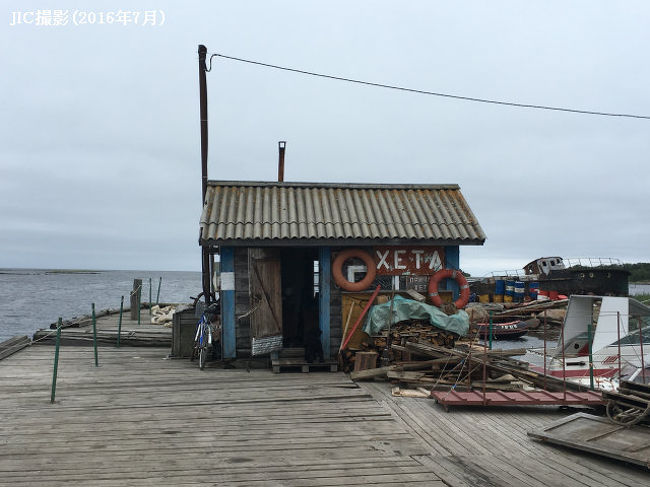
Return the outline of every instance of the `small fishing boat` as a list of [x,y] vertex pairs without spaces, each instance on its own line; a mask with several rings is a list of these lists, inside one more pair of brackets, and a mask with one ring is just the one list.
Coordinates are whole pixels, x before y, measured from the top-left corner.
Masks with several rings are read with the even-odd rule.
[[[529,362],[532,370],[559,378],[564,378],[589,387],[592,383],[597,389],[616,390],[620,379],[647,383],[650,378],[650,372],[647,368],[650,358],[650,308],[632,298],[624,297],[571,295],[563,327],[563,335],[559,337],[556,345],[545,351],[538,349],[530,349],[524,359]],[[544,356],[547,362],[544,368]]]
[[[492,337],[495,339],[505,340],[519,338],[527,334],[530,326],[529,322],[518,320],[500,323],[492,323]],[[477,325],[480,337],[483,338],[489,338],[490,334],[490,323],[478,323]]]

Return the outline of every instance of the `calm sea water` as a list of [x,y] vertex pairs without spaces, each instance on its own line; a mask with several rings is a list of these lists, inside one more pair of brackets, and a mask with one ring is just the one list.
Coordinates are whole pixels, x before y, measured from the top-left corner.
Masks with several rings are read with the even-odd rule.
[[140,277],[143,281],[143,301],[149,301],[149,278],[152,279],[152,299],[155,303],[159,280],[162,276],[159,302],[190,303],[190,296],[196,296],[201,290],[201,272],[142,271],[91,271],[87,273],[29,269],[0,269],[0,342],[17,335],[32,335],[37,329],[46,328],[60,317],[67,319],[91,313],[91,303],[95,303],[97,310],[109,308],[119,308],[121,295],[125,296],[125,306],[129,305],[129,296],[133,286],[133,280]]
[[650,294],[650,284],[629,284],[629,294],[632,296],[642,295],[642,294],[646,295]]

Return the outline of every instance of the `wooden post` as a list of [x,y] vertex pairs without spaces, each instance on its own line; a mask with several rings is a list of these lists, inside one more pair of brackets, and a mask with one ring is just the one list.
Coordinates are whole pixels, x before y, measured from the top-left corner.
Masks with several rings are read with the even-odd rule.
[[121,300],[119,317],[118,326],[118,334],[117,338],[116,347],[119,348],[120,346],[121,331],[123,312],[124,296],[121,296]]
[[133,289],[130,296],[130,320],[136,320],[139,318],[140,300],[141,295],[142,279],[134,279],[133,285]]
[[62,323],[62,319],[63,318],[59,317],[57,325],[55,353],[52,384],[51,393],[51,403],[55,403],[55,397],[57,377],[58,367],[58,363],[60,343],[61,331]]
[[95,303],[92,303],[92,316],[93,336],[94,358],[95,362],[95,366],[98,367],[98,358],[97,341],[96,324]]

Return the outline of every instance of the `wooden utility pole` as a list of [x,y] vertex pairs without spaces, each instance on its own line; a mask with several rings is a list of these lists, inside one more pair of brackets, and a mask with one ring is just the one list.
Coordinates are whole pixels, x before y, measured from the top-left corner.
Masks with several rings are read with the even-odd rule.
[[[201,156],[202,178],[202,207],[205,203],[208,177],[207,163],[208,153],[208,123],[207,94],[206,75],[207,69],[206,62],[207,48],[203,45],[198,45],[199,66],[200,118]],[[211,299],[211,277],[210,254],[208,249],[202,245],[202,288],[204,295],[205,303],[210,305]]]

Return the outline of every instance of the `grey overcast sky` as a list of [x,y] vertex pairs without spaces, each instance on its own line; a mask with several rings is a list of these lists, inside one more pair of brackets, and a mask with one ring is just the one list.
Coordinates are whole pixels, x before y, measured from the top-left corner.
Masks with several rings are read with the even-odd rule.
[[[197,63],[197,44],[204,43],[208,51],[342,76],[455,94],[521,102],[650,115],[650,1],[570,1],[277,1],[94,2],[4,1],[0,38],[0,267],[29,267],[164,270],[199,270],[198,223],[201,203]],[[461,266],[474,275],[520,267],[537,256],[613,256],[628,262],[649,261],[650,120],[610,118],[485,105],[342,83],[216,59],[208,76],[210,135],[209,174],[211,179],[274,180],[277,174],[277,140],[287,140],[287,181],[414,183],[458,183],[488,237],[484,247],[461,247]],[[40,9],[68,10],[68,25],[36,26],[33,18]],[[100,13],[139,12],[139,18],[121,16],[125,23],[100,24]],[[143,25],[147,10],[158,9],[156,21],[164,25]]]

